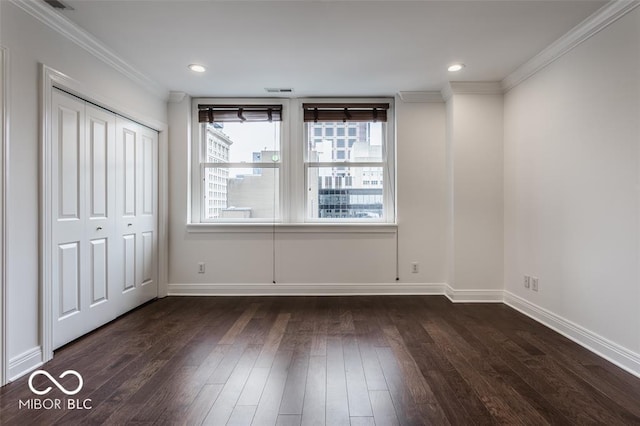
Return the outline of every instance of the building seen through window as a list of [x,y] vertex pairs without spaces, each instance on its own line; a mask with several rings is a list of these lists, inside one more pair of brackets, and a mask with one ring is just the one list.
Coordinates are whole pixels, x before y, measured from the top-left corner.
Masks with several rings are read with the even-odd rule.
[[[364,166],[354,164],[383,162],[383,124],[371,122],[307,122],[308,163],[319,163],[326,167],[309,167],[307,179],[308,185],[307,209],[309,218],[339,218],[352,219],[383,218],[383,197],[384,167],[371,164]],[[345,134],[349,135],[348,144],[345,144]],[[333,163],[328,168],[326,163]]]
[[[277,216],[279,191],[279,122],[241,123],[228,122],[222,123],[213,123],[204,123],[206,136],[206,165],[204,175],[205,185],[203,210],[206,219],[258,219],[271,220]],[[271,163],[264,166],[255,163]]]

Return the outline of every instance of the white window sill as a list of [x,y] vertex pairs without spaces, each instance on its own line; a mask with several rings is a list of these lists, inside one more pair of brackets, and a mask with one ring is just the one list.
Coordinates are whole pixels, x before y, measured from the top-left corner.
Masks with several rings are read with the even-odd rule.
[[397,224],[391,223],[289,223],[285,224],[279,223],[275,224],[271,223],[188,223],[186,226],[187,232],[192,233],[302,233],[396,233],[397,229]]

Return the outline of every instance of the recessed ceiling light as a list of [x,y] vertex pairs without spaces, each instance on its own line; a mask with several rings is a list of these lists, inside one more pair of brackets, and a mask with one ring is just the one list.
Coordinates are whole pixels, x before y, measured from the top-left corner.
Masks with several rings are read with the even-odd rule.
[[449,72],[456,72],[462,70],[465,66],[465,65],[461,63],[457,63],[449,66],[448,69]]
[[203,66],[198,64],[191,64],[187,67],[192,71],[200,73],[204,73],[206,70],[207,69]]

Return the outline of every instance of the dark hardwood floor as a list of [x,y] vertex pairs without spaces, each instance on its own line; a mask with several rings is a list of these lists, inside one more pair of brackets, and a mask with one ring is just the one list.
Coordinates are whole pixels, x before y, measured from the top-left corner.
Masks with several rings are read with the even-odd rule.
[[[0,423],[15,425],[45,424],[290,425],[445,425],[504,424],[508,425],[585,424],[623,425],[640,423],[640,380],[506,306],[498,304],[453,304],[441,297],[274,297],[166,298],[147,305],[57,351],[54,360],[42,367],[69,390],[78,386],[76,377],[57,378],[67,369],[77,370],[84,378],[84,386],[77,395],[67,396],[43,375],[33,379],[35,389],[53,388],[49,394],[37,397],[30,392],[27,376],[0,389]],[[19,405],[35,398],[61,401],[61,409],[31,409]],[[69,399],[73,403],[91,409],[68,409]]]

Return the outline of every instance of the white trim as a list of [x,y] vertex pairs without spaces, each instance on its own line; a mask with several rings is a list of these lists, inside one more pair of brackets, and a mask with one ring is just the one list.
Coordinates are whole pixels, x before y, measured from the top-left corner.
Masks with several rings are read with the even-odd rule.
[[184,284],[169,284],[169,296],[298,296],[302,295],[311,296],[356,295],[442,295],[445,284],[441,283],[355,283],[343,284],[309,283],[302,284],[298,283],[273,284],[261,283],[245,284],[247,283],[229,284],[198,283]]
[[636,8],[640,5],[639,1],[618,0],[616,1],[611,1],[540,52],[508,75],[502,81],[502,87],[505,92],[510,90],[567,53],[605,28]]
[[508,291],[504,291],[504,303],[584,347],[590,351],[630,373],[640,378],[640,355],[581,326],[548,310],[530,302]]
[[483,81],[475,82],[469,81],[471,82],[449,82],[445,84],[441,91],[441,95],[444,100],[447,101],[455,94],[489,95],[496,95],[504,93],[500,82],[491,82]]
[[445,294],[450,301],[454,303],[503,303],[503,290],[489,289],[482,289],[478,290],[470,289],[455,289],[446,283],[444,287]]
[[41,63],[40,74],[40,115],[41,119],[40,138],[40,281],[40,342],[42,346],[43,363],[53,359],[53,301],[51,277],[52,242],[51,225],[52,212],[51,191],[51,143],[49,130],[51,126],[51,97],[54,86],[95,104],[104,106],[111,111],[155,130],[159,131],[158,164],[158,297],[167,296],[168,262],[168,125],[162,122],[123,108],[118,107],[119,102],[95,93],[79,82]]
[[92,35],[83,29],[42,1],[18,0],[9,0],[15,5],[24,11],[88,52],[142,87],[159,99],[166,100],[168,97],[168,91],[158,83],[154,81],[124,60],[117,54]]
[[13,381],[35,369],[43,364],[42,353],[41,347],[37,346],[9,360],[8,374],[9,380],[7,381]]
[[397,231],[397,224],[386,224],[378,223],[374,224],[360,223],[345,224],[327,223],[277,223],[279,224],[267,223],[241,224],[235,223],[204,223],[200,224],[194,223],[186,224],[187,232],[192,233],[301,233],[388,233],[395,234]]
[[158,215],[157,219],[158,233],[158,297],[162,298],[167,296],[168,292],[169,268],[169,248],[168,246],[169,236],[169,153],[168,124],[162,123],[159,130],[158,147]]
[[8,172],[9,123],[9,75],[8,52],[6,48],[0,46],[0,386],[4,385],[7,381],[9,376],[8,371],[7,352],[7,301],[6,296],[7,292],[6,267],[6,216]]
[[40,181],[40,233],[39,238],[40,246],[39,250],[40,254],[40,341],[42,352],[42,359],[45,363],[53,358],[53,320],[52,269],[52,231],[51,227],[52,207],[52,198],[50,189],[52,170],[51,160],[52,156],[50,132],[47,130],[51,128],[51,101],[54,82],[67,77],[54,71],[45,66],[41,66],[40,83],[40,154],[39,159]]
[[441,92],[435,91],[399,91],[398,94],[400,100],[406,103],[443,103],[444,101],[443,97]]

